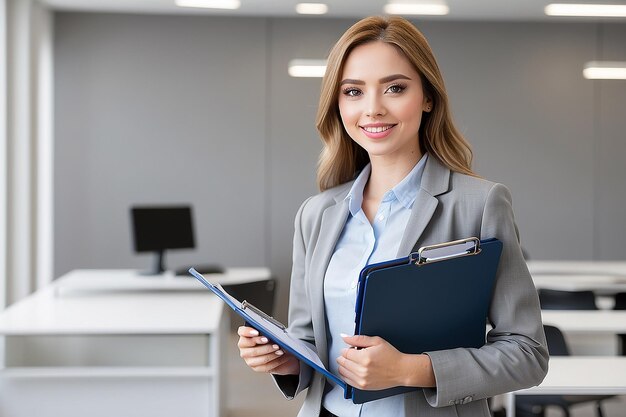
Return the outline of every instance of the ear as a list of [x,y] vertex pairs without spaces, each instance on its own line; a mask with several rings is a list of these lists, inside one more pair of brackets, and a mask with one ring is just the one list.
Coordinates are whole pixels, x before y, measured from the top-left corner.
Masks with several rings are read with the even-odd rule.
[[422,108],[424,112],[429,113],[432,111],[433,107],[433,103],[432,99],[426,96],[425,96],[423,101],[423,105]]

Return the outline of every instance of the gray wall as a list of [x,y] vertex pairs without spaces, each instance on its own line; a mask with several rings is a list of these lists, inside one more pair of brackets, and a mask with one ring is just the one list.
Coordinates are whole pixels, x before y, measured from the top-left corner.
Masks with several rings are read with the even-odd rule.
[[[320,79],[290,79],[286,70],[289,59],[325,57],[331,45],[353,21],[340,19],[292,19],[185,17],[57,13],[55,27],[55,276],[80,267],[147,267],[151,257],[132,254],[128,209],[134,203],[190,202],[194,205],[198,236],[198,250],[169,254],[168,263],[173,267],[189,263],[218,262],[228,266],[268,265],[280,282],[279,317],[284,315],[288,288],[294,213],[303,199],[315,192],[315,165],[321,146],[314,125]],[[625,128],[626,82],[583,80],[583,64],[591,59],[625,60],[625,24],[416,22],[429,39],[444,73],[457,123],[474,147],[477,172],[511,187],[523,244],[534,259],[623,259],[626,224],[622,215],[626,200]]]

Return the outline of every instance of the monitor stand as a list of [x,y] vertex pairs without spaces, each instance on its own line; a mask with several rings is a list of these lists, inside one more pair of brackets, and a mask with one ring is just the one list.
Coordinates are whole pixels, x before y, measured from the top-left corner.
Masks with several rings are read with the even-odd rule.
[[161,275],[165,272],[164,264],[165,250],[160,250],[155,252],[155,256],[152,270],[140,272],[140,275],[146,276],[150,276]]

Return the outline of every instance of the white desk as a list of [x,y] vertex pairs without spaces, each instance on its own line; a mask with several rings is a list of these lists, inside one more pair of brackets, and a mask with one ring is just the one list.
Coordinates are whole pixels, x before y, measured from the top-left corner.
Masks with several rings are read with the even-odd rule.
[[[227,341],[228,316],[224,314],[224,304],[193,279],[133,277],[137,282],[128,282],[128,271],[77,271],[60,278],[51,285],[16,303],[0,314],[0,335],[4,336],[0,349],[3,365],[0,375],[0,415],[15,417],[29,416],[48,417],[79,417],[142,416],[161,417],[177,415],[204,417],[221,417],[224,381],[221,368],[224,361],[222,345]],[[221,283],[232,276],[222,276]]]
[[548,324],[556,326],[564,332],[571,333],[585,333],[597,335],[607,333],[617,334],[618,333],[626,333],[626,310],[607,311],[605,310],[542,310],[542,317],[544,324]]
[[563,332],[572,355],[617,355],[619,351],[619,341],[617,334],[626,333],[626,311],[596,310],[542,310],[542,319],[544,324],[556,326]]
[[[165,291],[169,292],[178,291],[198,291],[203,292],[208,290],[192,276],[176,276],[169,272],[156,276],[141,276],[134,270],[78,270],[72,271],[55,281],[54,286],[58,295],[64,295],[94,292],[98,293],[109,292],[129,292],[133,291],[146,292]],[[222,285],[233,285],[269,280],[271,275],[269,268],[227,268],[223,274],[207,274],[205,278]]]
[[531,275],[538,274],[560,274],[583,275],[610,275],[626,277],[626,261],[528,261],[527,264]]
[[593,274],[544,274],[534,273],[532,276],[536,289],[551,289],[567,291],[592,291],[598,295],[612,295],[618,292],[626,292],[626,276]]
[[515,417],[515,395],[558,395],[562,394],[581,395],[622,395],[626,394],[626,357],[588,357],[572,356],[570,357],[552,357],[550,360],[548,373],[541,385],[512,393],[507,394],[507,417]]

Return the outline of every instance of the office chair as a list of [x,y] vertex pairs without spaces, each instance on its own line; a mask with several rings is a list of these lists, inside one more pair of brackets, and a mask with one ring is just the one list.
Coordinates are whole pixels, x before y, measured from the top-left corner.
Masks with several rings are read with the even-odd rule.
[[[224,289],[231,295],[240,301],[244,301],[245,300],[269,315],[273,315],[275,294],[276,292],[277,283],[275,278],[270,278],[269,280],[265,280],[239,284],[223,285]],[[232,315],[234,319],[231,324],[231,328],[236,329],[241,323],[241,317]]]
[[[615,294],[615,301],[614,310],[626,310],[626,292],[622,292]],[[626,334],[618,334],[619,339],[620,343],[620,353],[622,356],[626,356]]]
[[541,308],[543,310],[598,310],[595,299],[595,294],[591,291],[566,291],[547,289],[539,289],[538,292]]
[[614,309],[617,310],[626,310],[626,292],[620,292],[615,294],[615,302]]
[[[545,417],[546,409],[547,406],[555,406],[560,408],[566,417],[570,417],[570,407],[579,404],[594,402],[596,403],[596,413],[598,417],[604,416],[601,404],[603,400],[614,397],[613,395],[522,395],[516,397],[516,417]],[[564,337],[561,331],[556,327],[548,325],[544,325],[548,349],[551,356],[568,356],[570,353]]]

